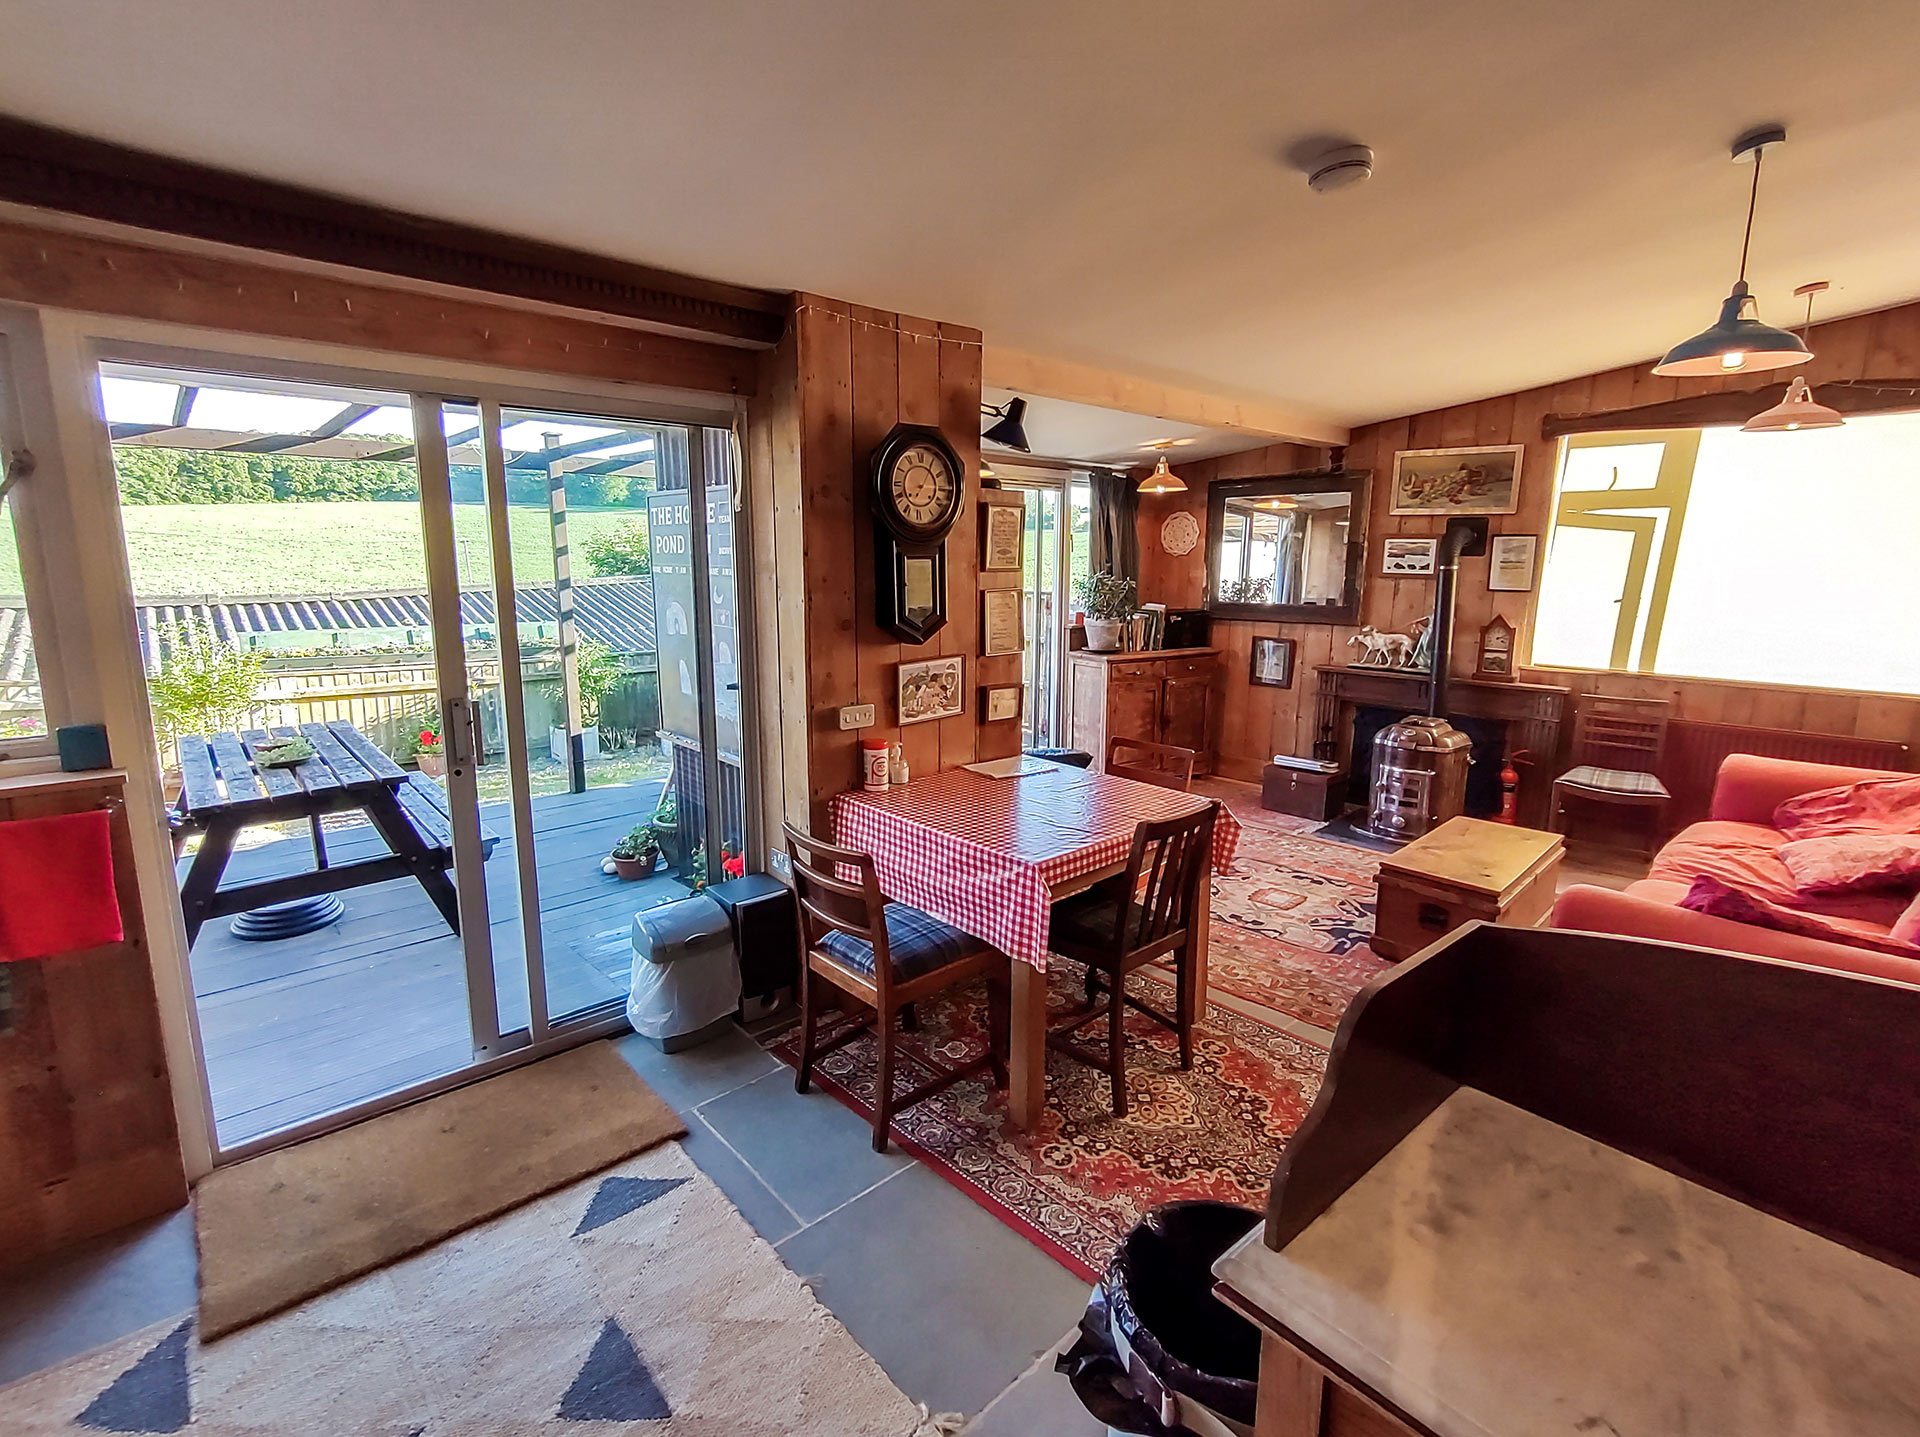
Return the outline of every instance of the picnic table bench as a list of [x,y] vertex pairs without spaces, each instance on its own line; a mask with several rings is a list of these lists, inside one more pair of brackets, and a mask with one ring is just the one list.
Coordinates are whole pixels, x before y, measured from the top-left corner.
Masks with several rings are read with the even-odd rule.
[[[459,931],[458,900],[447,871],[453,864],[452,825],[445,792],[431,780],[406,772],[347,720],[275,728],[183,736],[179,742],[182,791],[171,816],[176,859],[190,834],[203,835],[180,891],[189,947],[207,919],[246,912],[409,876],[418,881],[456,935]],[[311,871],[222,887],[221,880],[238,834],[245,827],[301,820],[308,822],[316,864]],[[386,855],[339,864],[329,863],[322,820],[325,814],[361,810],[391,851]],[[295,767],[265,767],[256,762],[255,749],[268,738],[305,737],[315,753]],[[490,856],[500,837],[483,829],[483,856]],[[325,920],[338,915],[337,898]]]

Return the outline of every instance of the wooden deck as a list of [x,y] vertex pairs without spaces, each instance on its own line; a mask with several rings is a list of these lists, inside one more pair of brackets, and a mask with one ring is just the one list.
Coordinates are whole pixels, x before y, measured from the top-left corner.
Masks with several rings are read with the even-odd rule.
[[[207,923],[190,957],[219,1142],[225,1148],[458,1069],[472,1060],[464,962],[459,942],[419,884],[408,877],[343,893],[346,915],[327,929],[276,942],[246,942],[231,937],[226,919]],[[554,1018],[624,999],[628,986],[631,919],[636,912],[685,895],[685,887],[665,876],[630,884],[599,872],[609,845],[656,806],[663,779],[534,799],[533,816],[549,1006]],[[483,823],[502,838],[485,867],[502,1030],[526,1027],[528,1004],[511,814],[499,804],[483,806]],[[233,853],[225,881],[240,882],[304,871],[312,862],[305,837],[275,840]],[[370,824],[327,828],[328,850],[334,863],[375,856],[387,850]]]

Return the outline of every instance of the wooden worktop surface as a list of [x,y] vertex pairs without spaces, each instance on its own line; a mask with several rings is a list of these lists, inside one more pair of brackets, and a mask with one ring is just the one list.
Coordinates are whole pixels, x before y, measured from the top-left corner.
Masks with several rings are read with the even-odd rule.
[[1213,647],[1185,647],[1153,650],[1102,652],[1087,650],[1073,650],[1068,657],[1074,659],[1098,660],[1104,662],[1147,662],[1170,658],[1187,658],[1217,655],[1219,650]]
[[1646,1437],[1692,1431],[1775,1437],[1846,1433],[1851,1437],[1909,1437],[1920,1428],[1920,1279],[1471,1088],[1460,1088],[1280,1252],[1265,1248],[1260,1227],[1214,1266],[1224,1297],[1259,1323],[1290,1335],[1442,1437]]

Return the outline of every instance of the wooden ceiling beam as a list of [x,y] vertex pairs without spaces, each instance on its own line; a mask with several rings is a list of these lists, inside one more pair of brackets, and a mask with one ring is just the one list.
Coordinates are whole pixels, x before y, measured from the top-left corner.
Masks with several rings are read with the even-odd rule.
[[1343,445],[1349,441],[1350,428],[1307,410],[1278,401],[1227,398],[1068,361],[1057,360],[989,344],[984,347],[983,383],[986,387],[1158,418],[1169,422],[1239,432],[1259,440],[1284,440],[1315,445]]

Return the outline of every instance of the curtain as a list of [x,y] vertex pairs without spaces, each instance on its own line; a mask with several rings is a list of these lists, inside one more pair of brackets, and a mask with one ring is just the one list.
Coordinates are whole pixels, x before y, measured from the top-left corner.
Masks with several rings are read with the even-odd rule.
[[1138,493],[1135,481],[1126,475],[1096,474],[1091,477],[1090,546],[1091,571],[1096,574],[1110,569],[1117,577],[1138,580],[1140,571],[1137,523]]

